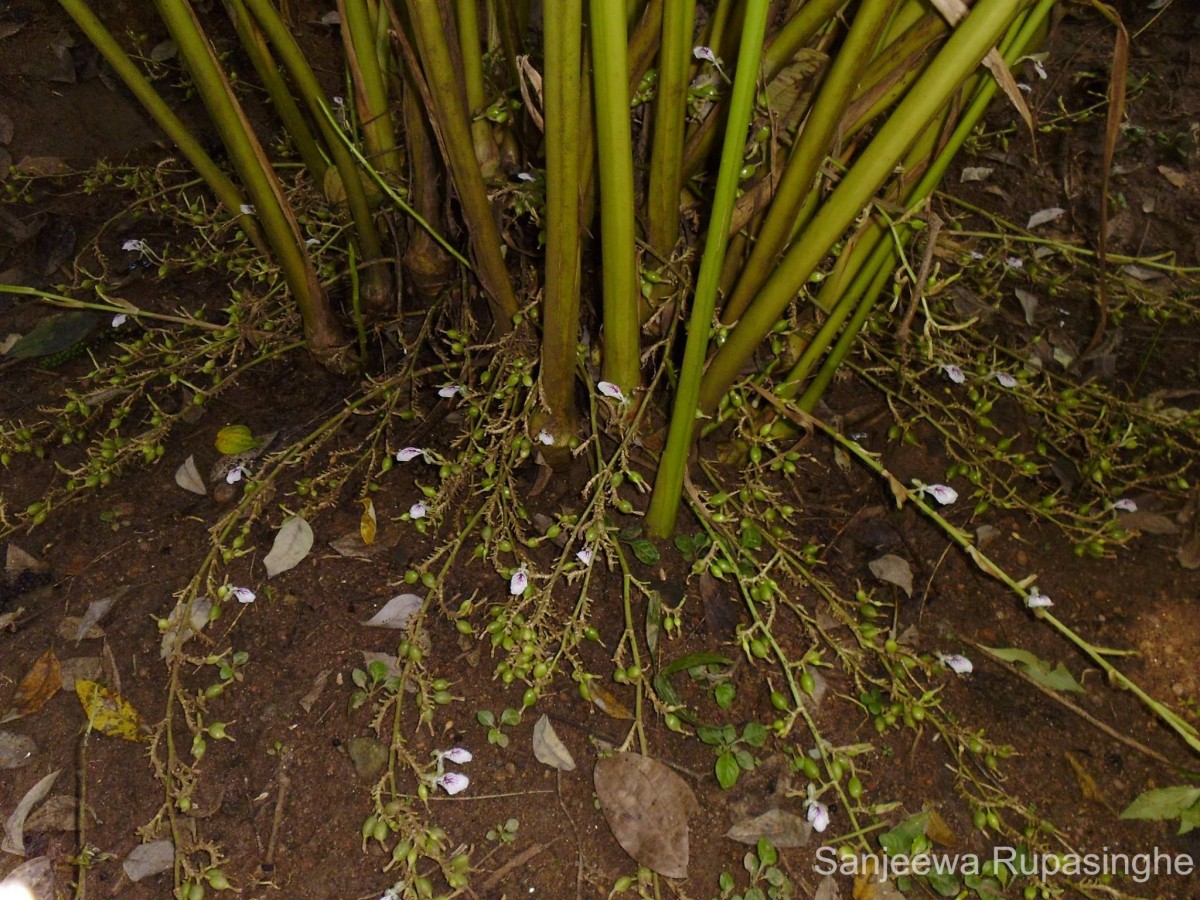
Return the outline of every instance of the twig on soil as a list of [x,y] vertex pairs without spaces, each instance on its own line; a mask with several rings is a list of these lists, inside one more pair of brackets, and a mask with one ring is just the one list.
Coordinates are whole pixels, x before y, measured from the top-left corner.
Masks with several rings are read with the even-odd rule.
[[536,844],[526,849],[499,868],[480,886],[480,891],[485,894],[513,870],[521,868],[527,863],[557,842],[557,838],[547,844]]

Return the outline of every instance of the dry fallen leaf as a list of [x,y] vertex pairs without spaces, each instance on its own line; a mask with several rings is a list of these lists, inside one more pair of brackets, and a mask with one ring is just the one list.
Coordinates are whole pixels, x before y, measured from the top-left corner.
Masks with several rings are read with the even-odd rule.
[[363,544],[369,546],[375,542],[377,531],[377,519],[373,502],[370,497],[361,499],[364,509],[360,518],[359,531]]
[[176,484],[180,487],[190,492],[201,495],[207,495],[207,488],[197,468],[193,453],[177,469],[174,476]]
[[118,694],[95,682],[80,679],[76,684],[76,692],[82,704],[90,727],[105,734],[134,742],[142,741],[140,716],[135,708]]
[[0,846],[5,852],[21,856],[25,856],[24,837],[24,829],[26,820],[30,812],[49,792],[61,771],[61,768],[45,776],[26,792],[14,811],[5,822],[5,836]]
[[276,535],[271,550],[263,560],[268,579],[294,567],[308,555],[313,543],[313,532],[306,520],[302,517],[296,516],[285,520]]
[[544,764],[563,771],[572,771],[576,768],[576,764],[568,749],[557,735],[549,721],[547,715],[543,714],[535,724],[533,730],[533,748],[535,757]]
[[622,848],[637,862],[666,877],[685,879],[689,860],[687,819],[700,810],[695,795],[683,779],[660,762],[634,753],[618,753],[597,762],[594,772],[594,784],[605,819]]
[[37,749],[36,743],[27,736],[7,731],[0,731],[0,769],[11,769],[23,767],[29,763]]
[[592,703],[610,718],[621,720],[632,720],[634,716],[613,694],[596,684],[590,684],[589,689],[589,695]]
[[786,849],[807,846],[813,830],[811,824],[802,816],[776,808],[772,808],[757,816],[739,821],[732,826],[724,836],[741,844],[754,845],[761,839],[767,839],[778,849]]
[[15,693],[10,707],[0,719],[1,723],[25,717],[39,710],[61,687],[62,682],[59,662],[52,650],[46,650],[24,676]]
[[373,617],[361,624],[371,627],[381,627],[393,629],[405,629],[414,615],[424,606],[424,599],[415,594],[405,593],[391,598]]
[[887,554],[872,561],[868,565],[869,570],[880,580],[897,586],[903,590],[907,596],[911,598],[913,590],[913,575],[910,564],[904,559],[893,554]]

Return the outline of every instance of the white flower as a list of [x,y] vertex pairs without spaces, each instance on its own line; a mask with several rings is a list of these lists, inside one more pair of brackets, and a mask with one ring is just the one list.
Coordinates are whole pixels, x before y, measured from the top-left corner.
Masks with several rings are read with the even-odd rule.
[[696,46],[693,50],[694,59],[704,60],[716,65],[717,61],[714,53],[708,46]]
[[981,260],[985,258],[985,256],[982,252],[975,250],[971,250],[969,254],[970,258],[974,260]]
[[233,484],[239,481],[248,474],[245,468],[240,465],[236,465],[226,473],[225,480],[227,484]]
[[1023,267],[1023,261],[1018,257],[1010,256],[1005,259],[1005,265],[1010,268],[1019,269]]
[[951,487],[947,485],[937,484],[923,486],[920,490],[921,494],[928,494],[934,498],[940,505],[949,505],[954,503],[958,498],[957,492]]
[[1033,61],[1034,69],[1040,80],[1045,80],[1049,77],[1043,66],[1041,61],[1036,59]]
[[407,447],[398,451],[395,458],[399,462],[407,462],[419,456],[424,457],[428,462],[428,452],[422,448],[412,447]]
[[1010,374],[1003,372],[997,371],[992,374],[1002,387],[1010,389],[1015,388],[1018,383],[1016,378]]
[[452,796],[466,789],[469,784],[469,778],[461,773],[449,772],[440,776],[436,779],[435,783],[446,791],[446,793]]
[[1043,594],[1035,587],[1030,590],[1025,600],[1026,607],[1030,609],[1043,608],[1054,605],[1047,595]]
[[332,99],[335,106],[341,107],[344,106],[345,101],[343,97],[339,96],[334,96]]
[[593,559],[594,551],[590,548],[585,547],[576,553],[576,557],[583,566],[586,567],[590,566]]
[[828,809],[824,804],[817,801],[811,801],[808,806],[806,814],[807,821],[812,825],[813,830],[819,833],[826,830],[830,822],[830,817]]
[[251,589],[243,587],[235,587],[230,591],[240,604],[248,604],[254,602],[256,598],[256,594]]
[[129,239],[123,242],[122,247],[123,251],[134,252],[144,254],[149,250],[144,241],[137,239]]
[[1137,506],[1134,500],[1127,498],[1123,498],[1116,501],[1112,504],[1112,509],[1119,510],[1132,513],[1137,511]]
[[438,390],[438,395],[443,398],[449,399],[454,397],[460,393],[462,389],[461,386],[452,384],[450,385],[445,385]]
[[964,656],[957,654],[952,654],[946,655],[938,654],[938,660],[957,674],[971,674],[973,671],[973,663]]
[[552,445],[554,442],[554,437],[547,429],[541,429],[536,436],[537,441],[544,445]]
[[415,520],[424,518],[427,513],[426,505],[422,502],[419,501],[411,506],[409,512],[410,518]]
[[309,247],[315,247],[321,245],[321,240],[315,237],[311,237],[305,240],[305,245]]
[[606,381],[601,381],[596,385],[601,394],[623,403],[627,401],[621,390],[616,384]]
[[940,367],[943,372],[950,380],[956,384],[962,384],[966,382],[966,377],[962,370],[958,365],[952,364],[945,364]]
[[1020,82],[1017,85],[1018,89],[1025,93],[1032,93],[1032,88],[1030,85]]
[[474,756],[466,748],[456,747],[446,751],[438,751],[438,755],[439,759],[445,759],[457,764],[464,764],[470,762]]
[[125,324],[128,319],[127,313],[119,313],[114,316],[111,323],[111,327],[118,328]]
[[256,213],[256,209],[254,205],[250,204],[242,204],[240,207],[240,212],[245,215],[253,215]]
[[522,567],[513,573],[510,579],[510,593],[514,596],[519,596],[524,593],[528,586],[529,581],[527,571]]
[[517,179],[528,183],[532,183],[536,181],[536,177],[532,174],[528,172],[520,172],[516,175]]

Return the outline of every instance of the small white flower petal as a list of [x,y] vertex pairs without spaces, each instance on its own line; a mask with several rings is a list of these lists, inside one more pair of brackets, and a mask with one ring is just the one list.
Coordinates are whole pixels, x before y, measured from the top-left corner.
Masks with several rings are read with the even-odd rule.
[[586,547],[575,553],[576,557],[583,566],[586,567],[590,566],[595,552],[591,549]]
[[472,753],[467,749],[459,747],[455,747],[447,751],[438,753],[440,757],[457,764],[464,764],[470,762],[473,757]]
[[1010,256],[1005,259],[1005,265],[1010,268],[1019,269],[1023,267],[1023,260],[1018,257]]
[[552,445],[554,442],[554,437],[547,429],[541,429],[536,436],[536,440],[543,445]]
[[948,485],[936,484],[926,486],[922,489],[922,493],[929,493],[940,505],[949,505],[954,503],[958,498],[958,492]]
[[335,106],[341,107],[344,106],[345,101],[343,97],[339,96],[334,96],[332,99]]
[[1127,498],[1123,498],[1114,502],[1112,506],[1113,509],[1132,513],[1137,511],[1137,506],[1134,500]]
[[1034,60],[1034,69],[1040,80],[1047,80],[1048,75],[1040,60]]
[[399,462],[407,462],[419,456],[425,456],[426,452],[424,449],[415,447],[407,447],[400,450],[396,453],[396,460]]
[[130,239],[123,242],[122,247],[124,251],[140,253],[145,253],[147,248],[144,242],[138,239]]
[[606,381],[600,381],[597,385],[598,390],[605,396],[618,400],[620,402],[625,402],[626,399],[621,390],[616,384]]
[[418,502],[411,505],[409,512],[410,518],[415,520],[424,518],[427,514],[427,510],[426,505],[422,502]]
[[469,778],[461,773],[449,772],[444,774],[436,779],[436,784],[444,789],[446,793],[452,796],[466,789],[469,784]]
[[939,655],[940,661],[958,675],[973,673],[973,663],[967,658],[959,654],[950,654],[948,655]]
[[242,466],[238,465],[229,470],[224,478],[228,484],[233,484],[238,482],[247,474],[245,468]]
[[524,593],[528,586],[528,575],[525,569],[521,568],[512,574],[510,581],[510,593],[514,596],[519,596]]
[[830,817],[828,809],[824,804],[813,800],[808,806],[806,814],[807,821],[812,825],[813,830],[819,833],[825,831],[828,827],[830,823]]
[[1029,85],[1022,82],[1018,82],[1017,86],[1019,90],[1025,93],[1032,93],[1032,87]]
[[984,254],[982,252],[975,250],[971,250],[969,254],[970,258],[974,260],[981,260],[985,258]]
[[523,182],[532,183],[536,181],[536,177],[532,174],[528,172],[519,172],[516,177]]
[[234,587],[231,592],[240,604],[248,604],[254,602],[256,598],[256,594],[251,589],[243,587]]
[[1031,588],[1029,593],[1026,598],[1026,607],[1031,609],[1044,608],[1054,605],[1048,595],[1043,594],[1036,588]]
[[694,58],[707,61],[716,65],[716,58],[714,52],[708,47],[703,45],[694,47],[693,52]]
[[954,384],[963,384],[966,380],[966,376],[960,367],[954,364],[947,364],[940,366],[943,372]]
[[1018,382],[1016,378],[1010,374],[1005,372],[995,371],[993,375],[997,381],[1002,387],[1010,389],[1017,387]]
[[114,316],[111,323],[111,327],[118,328],[125,324],[128,319],[127,313],[119,313]]
[[245,215],[253,215],[256,213],[256,209],[254,205],[250,204],[242,204],[240,207],[240,212]]
[[309,247],[315,247],[321,245],[321,240],[315,237],[311,237],[305,240],[305,245]]
[[438,395],[443,398],[452,398],[459,394],[462,390],[461,386],[452,384],[441,387],[438,391]]

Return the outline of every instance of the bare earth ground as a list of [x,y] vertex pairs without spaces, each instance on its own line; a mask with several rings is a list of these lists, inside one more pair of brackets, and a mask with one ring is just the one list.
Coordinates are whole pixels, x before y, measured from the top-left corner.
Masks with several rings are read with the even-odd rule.
[[[917,626],[925,649],[971,655],[975,673],[943,680],[943,709],[1018,751],[1003,763],[1004,783],[1082,852],[1180,853],[1200,868],[1200,831],[1176,836],[1176,823],[1120,820],[1119,812],[1144,789],[1186,783],[1198,761],[1130,696],[1107,688],[1098,674],[910,509],[892,510],[878,481],[861,469],[838,467],[828,444],[812,439],[791,492],[805,538],[822,547],[824,573],[852,594],[882,547],[910,558],[918,590],[898,606],[901,626]],[[219,711],[235,741],[210,741],[190,814],[201,837],[223,849],[225,872],[245,897],[377,898],[392,884],[381,849],[359,838],[372,779],[357,775],[348,751],[354,738],[370,734],[367,709],[348,714],[349,676],[366,651],[395,652],[395,637],[360,624],[402,588],[403,575],[435,542],[410,530],[390,551],[369,560],[342,558],[327,543],[357,527],[361,508],[348,500],[315,522],[317,550],[297,568],[265,584],[260,562],[271,535],[261,528],[249,537],[261,549],[231,568],[260,598],[240,610],[232,649],[248,652],[242,680],[221,697]],[[110,654],[122,695],[152,723],[162,714],[165,687],[155,623],[201,563],[218,504],[178,489],[171,474],[193,452],[203,473],[215,458],[214,435],[225,423],[249,423],[257,433],[300,425],[339,405],[353,386],[295,354],[249,373],[188,431],[174,434],[163,458],[9,540],[47,563],[48,575],[5,582],[0,614],[19,606],[27,611],[0,636],[0,708],[47,649],[61,660]],[[596,805],[591,774],[600,742],[620,744],[629,726],[583,701],[566,678],[508,733],[507,747],[489,744],[475,712],[521,706],[521,687],[494,680],[487,650],[462,641],[450,623],[434,615],[429,621],[430,669],[450,680],[455,698],[428,730],[407,722],[408,750],[416,757],[457,744],[474,752],[467,793],[429,798],[428,820],[473,849],[471,890],[477,897],[601,897],[638,867],[620,848]],[[989,553],[1016,573],[1037,572],[1058,616],[1097,644],[1137,651],[1121,663],[1135,681],[1194,725],[1200,722],[1200,590],[1195,572],[1180,565],[1181,535],[1144,534],[1109,558],[1078,557],[1057,530],[1012,513],[970,520],[964,509],[955,522],[1000,529]],[[1179,1],[1133,44],[1129,128],[1118,148],[1112,250],[1146,255],[1173,250],[1181,267],[1200,263],[1200,78],[1195,7]],[[1035,115],[1054,126],[1038,136],[1037,160],[1009,108],[997,105],[990,127],[1007,135],[983,142],[971,164],[995,168],[986,183],[948,181],[947,191],[1019,224],[1045,206],[1065,207],[1057,232],[1090,247],[1096,231],[1103,110],[1059,121],[1058,100],[1079,111],[1103,93],[1112,30],[1092,15],[1072,14],[1050,39],[1044,81],[1028,66]],[[151,162],[164,153],[132,101],[100,80],[91,50],[61,46],[66,20],[48,4],[27,2],[0,12],[0,23],[21,27],[0,40],[0,114],[11,120],[10,158],[54,157],[81,171],[102,158]],[[31,785],[61,769],[53,794],[86,795],[89,845],[103,852],[87,872],[88,896],[169,897],[170,873],[131,885],[120,866],[164,800],[144,745],[95,734],[81,743],[85,718],[72,691],[62,691],[30,716],[3,726],[37,743],[25,765],[0,772],[0,817],[8,817]],[[743,847],[724,837],[731,824],[805,781],[781,764],[780,748],[768,742],[762,767],[728,793],[717,787],[711,748],[671,733],[655,718],[650,733],[653,753],[681,771],[699,799],[700,813],[690,821],[690,869],[664,896],[717,897],[719,872],[733,872],[744,886]],[[834,744],[875,743],[862,771],[867,797],[900,804],[890,822],[928,807],[945,818],[955,852],[987,853],[999,839],[972,828],[971,812],[956,795],[937,740],[902,728],[879,737],[860,707],[827,698],[813,713]],[[68,178],[0,211],[11,246],[0,250],[0,280],[49,287],[64,264],[128,198],[113,190],[85,197]],[[1200,330],[1123,321],[1109,379],[1132,397],[1166,389],[1192,393],[1174,402],[1193,409],[1200,384]],[[860,440],[902,479],[939,480],[947,464],[935,431],[918,422],[915,446],[887,441],[888,409],[872,389],[852,379],[838,383],[825,411],[865,422]],[[1154,760],[1104,733],[976,649],[975,645],[1018,647],[1068,665],[1088,690],[1071,696],[1083,712],[1162,755]],[[0,411],[6,419],[27,418],[90,365],[86,357],[52,370],[25,364],[0,369]],[[125,295],[165,309],[225,294],[219,279],[183,275],[131,283]],[[741,656],[731,633],[694,603],[671,655],[706,649]],[[615,602],[592,621],[610,650],[595,645],[586,660],[592,673],[611,673],[611,642],[622,629],[618,580],[609,572],[595,586]],[[557,775],[531,755],[531,725],[544,711],[579,765]],[[2,493],[12,509],[22,509],[45,489],[47,470],[22,458],[1,472]],[[1077,282],[1058,297],[1063,328],[1084,345],[1094,317],[1094,286]],[[1143,883],[1117,878],[1114,896],[1200,898],[1200,877],[1159,876]],[[51,857],[67,885],[78,835],[52,828],[27,834],[26,855]],[[64,638],[62,619],[127,588],[102,626],[104,640]],[[804,898],[819,886],[816,836],[806,847],[781,850],[781,867]],[[766,684],[752,665],[734,670],[741,717],[770,719]],[[492,573],[462,568],[447,595],[503,600],[504,588]],[[0,294],[0,337],[31,328],[45,309]],[[373,497],[379,511],[406,509],[414,492],[411,473],[396,471]],[[531,501],[531,510],[555,512],[574,501],[582,478],[554,485]],[[1184,493],[1137,497],[1140,507],[1174,517],[1189,499]],[[1001,336],[1027,328],[1014,305],[987,325]],[[941,215],[966,231],[988,226],[943,201]],[[687,564],[669,547],[662,563],[667,580],[680,583]],[[514,840],[501,842],[486,835],[510,818],[520,821]],[[392,444],[405,447],[423,428],[396,422]],[[197,691],[216,680],[211,666],[183,676]],[[444,448],[455,434],[433,431],[423,445]],[[854,689],[831,675],[828,697]],[[697,686],[689,700],[718,717]],[[1150,12],[1132,11],[1131,31],[1148,21]],[[21,860],[0,855],[0,878]],[[835,807],[831,841],[846,830]],[[120,239],[109,233],[105,250],[115,254]],[[438,422],[435,400],[419,404]],[[783,801],[802,815],[803,797]],[[152,220],[136,236],[154,240]],[[339,445],[355,447],[353,425]]]

